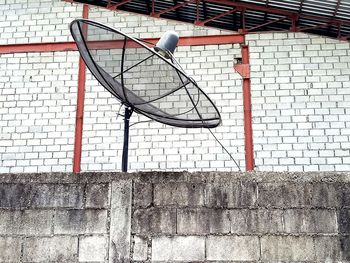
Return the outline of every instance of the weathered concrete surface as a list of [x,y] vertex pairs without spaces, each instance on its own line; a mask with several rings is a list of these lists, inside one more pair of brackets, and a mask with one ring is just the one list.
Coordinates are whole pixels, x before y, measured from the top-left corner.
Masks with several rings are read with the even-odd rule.
[[131,246],[130,242],[131,236],[131,225],[132,203],[132,180],[121,180],[119,181],[112,182],[111,210],[110,236],[109,247],[110,245],[109,254],[109,262],[130,262],[130,252]]
[[107,257],[107,238],[103,236],[84,236],[79,239],[79,261],[86,262],[104,262]]
[[152,239],[152,260],[156,262],[159,261],[163,262],[166,261],[205,261],[205,237],[191,236],[176,236],[174,237],[156,237]]
[[52,237],[29,237],[24,240],[23,261],[26,262],[62,262],[77,261],[78,253],[78,237],[70,236],[56,236]]
[[0,237],[0,252],[1,250],[0,257],[0,262],[19,262],[21,257],[21,238],[7,237]]
[[233,261],[255,261],[259,260],[260,256],[260,251],[259,240],[258,236],[209,236],[207,239],[207,244],[206,249],[207,253],[207,259],[210,260]]
[[107,210],[97,209],[73,209],[69,210],[63,210],[56,211],[55,215],[54,230],[54,234],[86,234],[107,233]]
[[313,239],[312,237],[288,236],[267,236],[261,238],[262,259],[268,261],[285,261],[289,262],[294,261],[315,261],[315,251]]
[[0,262],[164,262],[168,261],[189,262],[350,262],[350,173],[181,173],[165,173],[155,172],[132,174],[111,173],[55,174],[0,174]]

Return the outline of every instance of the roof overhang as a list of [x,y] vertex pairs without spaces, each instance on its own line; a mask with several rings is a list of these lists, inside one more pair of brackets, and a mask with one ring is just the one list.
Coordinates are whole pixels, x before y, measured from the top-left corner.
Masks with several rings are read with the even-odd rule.
[[99,6],[113,10],[121,10],[140,14],[169,19],[190,23],[201,26],[207,26],[239,32],[244,34],[270,31],[277,32],[306,32],[346,40],[350,40],[350,2],[342,0],[244,0],[240,1],[220,0],[63,0],[69,2],[73,2]]

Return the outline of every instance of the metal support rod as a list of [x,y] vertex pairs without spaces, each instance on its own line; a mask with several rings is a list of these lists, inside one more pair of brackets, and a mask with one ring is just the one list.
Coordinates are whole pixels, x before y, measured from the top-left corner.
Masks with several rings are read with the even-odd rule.
[[127,172],[128,166],[128,154],[129,136],[129,126],[130,128],[129,121],[133,111],[132,109],[126,106],[125,108],[124,119],[124,140],[123,144],[122,163],[122,172]]

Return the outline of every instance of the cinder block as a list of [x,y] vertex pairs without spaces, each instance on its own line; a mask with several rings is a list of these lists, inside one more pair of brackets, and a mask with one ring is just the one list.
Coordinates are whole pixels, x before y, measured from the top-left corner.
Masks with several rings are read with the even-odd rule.
[[273,209],[254,209],[250,210],[246,209],[235,209],[230,211],[231,233],[242,234],[256,234],[254,233],[265,234],[280,233],[284,231],[283,218],[283,210]]
[[315,237],[315,247],[316,261],[319,262],[339,262],[343,260],[346,260],[346,257],[342,258],[342,247],[344,248],[341,243],[341,238],[337,237],[327,237],[317,236],[319,237]]
[[103,236],[83,236],[79,238],[79,262],[104,262],[106,257],[107,249],[107,238]]
[[206,250],[207,260],[220,261],[252,261],[259,260],[260,256],[260,252],[259,239],[257,236],[209,236],[206,241]]
[[[350,184],[346,183],[344,183],[342,187],[340,189],[341,193],[340,204],[342,207],[350,207]],[[350,157],[349,160],[350,162]]]
[[91,208],[107,208],[109,205],[109,184],[88,184],[86,188],[86,207]]
[[0,184],[0,208],[19,208],[28,206],[28,198],[30,195],[30,189],[27,185],[21,184]]
[[64,207],[79,208],[82,206],[83,192],[83,187],[79,185],[73,184],[22,184],[0,184],[0,208],[45,208]]
[[315,251],[313,239],[312,237],[308,237],[284,236],[263,236],[261,239],[261,259],[268,261],[288,261],[286,262],[295,261],[315,261]]
[[205,198],[205,205],[212,207],[235,208],[252,207],[256,206],[257,196],[257,184],[253,182],[233,182],[235,183],[219,184],[207,184]]
[[311,205],[315,207],[329,208],[334,207],[340,207],[342,202],[343,198],[341,198],[342,186],[342,184],[334,183],[316,183],[312,184],[312,200]]
[[147,239],[138,236],[134,236],[134,243],[132,259],[135,261],[146,261],[148,256],[148,244]]
[[220,209],[207,209],[204,208],[200,209],[178,209],[177,214],[177,234],[199,234],[201,235],[211,233],[219,233],[221,234],[230,232],[230,215],[228,210]]
[[157,233],[168,234],[172,234],[176,233],[176,209],[167,209],[153,208],[151,209],[137,209],[134,211],[132,221],[133,219],[132,229],[133,233],[140,234],[150,234]]
[[340,240],[340,246],[342,254],[342,259],[345,261],[349,261],[350,259],[350,237],[341,237]]
[[319,234],[324,233],[338,233],[337,215],[335,210],[313,209],[289,209],[284,212],[285,231],[288,233],[309,233],[307,234],[315,233]]
[[0,237],[0,252],[1,250],[0,257],[0,262],[20,262],[21,258],[21,238],[9,237]]
[[63,210],[56,211],[54,223],[54,234],[71,234],[73,235],[78,234],[107,233],[107,210],[94,209],[90,209],[82,210],[73,209],[71,210]]
[[177,236],[175,237],[154,237],[152,240],[152,261],[184,261],[188,262],[193,261],[204,261],[205,257],[205,237],[193,236]]
[[166,183],[162,184],[155,184],[154,189],[154,202],[156,206],[171,205],[184,206],[188,206],[192,207],[197,206],[202,206],[204,203],[204,184],[179,183]]
[[312,187],[308,184],[302,184],[278,182],[279,183],[263,183],[259,184],[258,192],[259,200],[258,199],[259,206],[264,207],[289,208],[297,207],[310,206],[312,198]]
[[151,183],[146,184],[144,183],[135,182],[134,185],[134,199],[133,199],[135,208],[136,207],[140,207],[145,208],[150,206],[153,201],[152,199],[153,197],[153,188]]
[[50,235],[51,231],[53,215],[53,211],[47,210],[24,210],[20,211],[16,210],[0,210],[0,234],[5,235],[28,235],[26,236],[35,235]]
[[40,238],[32,237],[24,239],[23,262],[76,262],[78,255],[78,238],[70,236],[56,236],[52,237],[46,237]]
[[340,209],[338,217],[339,232],[345,234],[350,234],[350,209]]

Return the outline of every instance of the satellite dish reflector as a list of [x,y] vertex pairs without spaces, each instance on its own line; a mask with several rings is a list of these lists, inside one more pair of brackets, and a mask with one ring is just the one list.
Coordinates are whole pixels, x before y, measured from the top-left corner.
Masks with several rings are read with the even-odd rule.
[[177,46],[179,38],[178,34],[174,31],[167,31],[167,32],[163,34],[163,35],[157,43],[154,49],[168,59],[170,58],[170,55],[167,53],[171,52],[173,55]]
[[[129,125],[129,118],[132,112],[136,112],[159,122],[169,125],[186,128],[210,128],[217,127],[221,122],[221,117],[215,105],[209,98],[198,86],[194,79],[187,75],[173,55],[175,49],[178,42],[178,34],[172,31],[165,33],[156,45],[143,40],[134,38],[118,30],[90,20],[76,19],[70,25],[70,29],[79,51],[86,65],[98,81],[104,87],[126,107],[125,122],[125,127]],[[125,128],[125,135],[129,135]],[[124,165],[122,171],[126,171]]]

